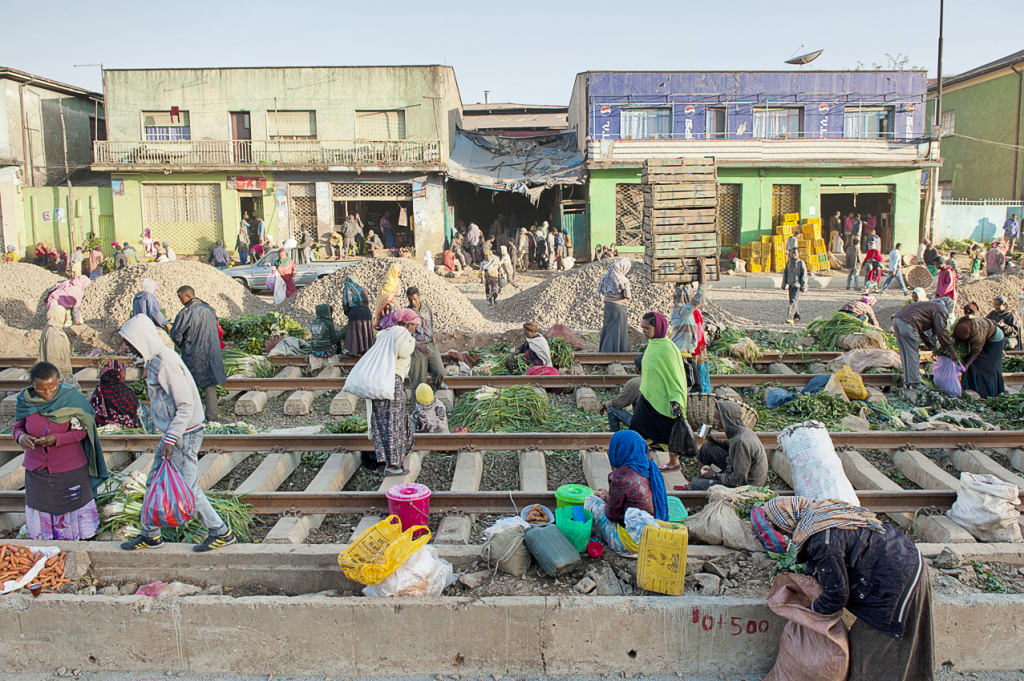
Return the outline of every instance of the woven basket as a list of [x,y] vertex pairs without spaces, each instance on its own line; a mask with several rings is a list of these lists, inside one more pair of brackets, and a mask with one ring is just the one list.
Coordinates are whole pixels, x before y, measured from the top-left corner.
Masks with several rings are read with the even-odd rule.
[[687,397],[687,419],[692,429],[696,432],[704,424],[713,425],[715,408],[718,401],[729,401],[739,405],[743,413],[743,424],[752,429],[757,425],[758,417],[755,410],[741,401],[727,397],[721,397],[711,393],[689,393]]
[[928,271],[926,267],[918,265],[911,268],[907,271],[906,279],[911,288],[921,288],[928,290],[932,286],[933,280],[933,275]]

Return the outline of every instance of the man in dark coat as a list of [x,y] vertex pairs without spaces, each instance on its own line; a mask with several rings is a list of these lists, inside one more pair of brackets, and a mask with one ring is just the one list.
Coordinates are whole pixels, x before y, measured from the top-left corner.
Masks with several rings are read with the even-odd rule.
[[736,403],[726,400],[718,400],[714,416],[714,427],[725,432],[727,440],[708,435],[706,443],[701,447],[696,459],[703,467],[717,466],[721,472],[714,472],[712,468],[702,473],[692,483],[692,489],[705,490],[716,484],[734,487],[747,485],[762,486],[766,484],[769,467],[766,452],[756,433],[744,424],[742,408]]
[[206,421],[216,420],[218,403],[217,386],[226,382],[226,375],[223,363],[216,314],[211,306],[195,297],[194,289],[189,286],[183,286],[176,291],[183,308],[175,318],[170,334],[172,340],[181,350],[181,356],[197,385],[203,393]]

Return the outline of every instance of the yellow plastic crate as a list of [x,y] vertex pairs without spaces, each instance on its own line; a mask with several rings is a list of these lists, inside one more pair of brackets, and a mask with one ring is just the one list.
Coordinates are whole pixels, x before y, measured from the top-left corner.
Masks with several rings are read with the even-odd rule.
[[796,212],[798,213],[793,213],[785,214],[783,221],[786,222],[799,222],[800,218],[800,213]]
[[659,526],[649,525],[643,528],[637,562],[637,584],[643,589],[672,596],[677,596],[683,594],[686,572],[686,560],[688,545],[688,531],[686,526],[659,522]]
[[814,245],[817,247],[825,248],[826,245],[823,239],[819,238],[818,238],[814,240]]
[[782,235],[771,236],[772,240],[772,244],[777,246],[780,245],[784,245],[786,237]]
[[772,239],[771,235],[762,235],[760,238],[761,243],[770,244]]
[[763,266],[757,262],[750,262],[747,266],[748,271],[752,273],[759,273],[764,272]]
[[814,254],[817,255],[821,255],[826,253],[827,252],[825,248],[823,247],[815,246],[814,249]]
[[808,225],[815,225],[822,226],[822,218],[818,217],[812,218],[806,218],[801,220],[801,224]]

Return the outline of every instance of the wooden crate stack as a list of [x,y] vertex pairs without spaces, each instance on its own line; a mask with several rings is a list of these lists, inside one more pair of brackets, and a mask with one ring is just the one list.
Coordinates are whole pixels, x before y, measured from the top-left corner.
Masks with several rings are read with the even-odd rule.
[[645,161],[642,172],[642,182],[644,197],[643,227],[646,271],[653,282],[686,283],[697,280],[697,257],[708,257],[707,269],[710,280],[719,279],[719,262],[720,244],[717,227],[718,189],[716,163],[713,157],[697,158],[651,159]]
[[772,235],[762,235],[759,240],[741,247],[739,256],[747,262],[747,271],[756,273],[767,272],[780,273],[784,271],[787,260],[786,246],[790,238],[796,236],[800,260],[804,261],[810,271],[828,269],[830,265],[824,240],[821,235],[821,218],[810,218],[801,220],[799,212],[784,215],[783,222],[776,226]]

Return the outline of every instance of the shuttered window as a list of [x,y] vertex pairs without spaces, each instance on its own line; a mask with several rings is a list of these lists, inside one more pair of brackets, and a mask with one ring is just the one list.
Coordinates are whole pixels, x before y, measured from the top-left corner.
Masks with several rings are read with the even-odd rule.
[[317,139],[316,111],[267,111],[268,127],[268,138],[273,139]]
[[405,110],[396,111],[356,111],[356,129],[357,139],[368,140],[391,140],[406,139]]
[[144,140],[149,141],[171,141],[190,140],[190,120],[188,111],[181,111],[173,117],[171,111],[149,111],[142,113],[143,120]]
[[719,184],[718,189],[719,206],[717,218],[721,244],[724,248],[740,244],[741,226],[741,184]]

